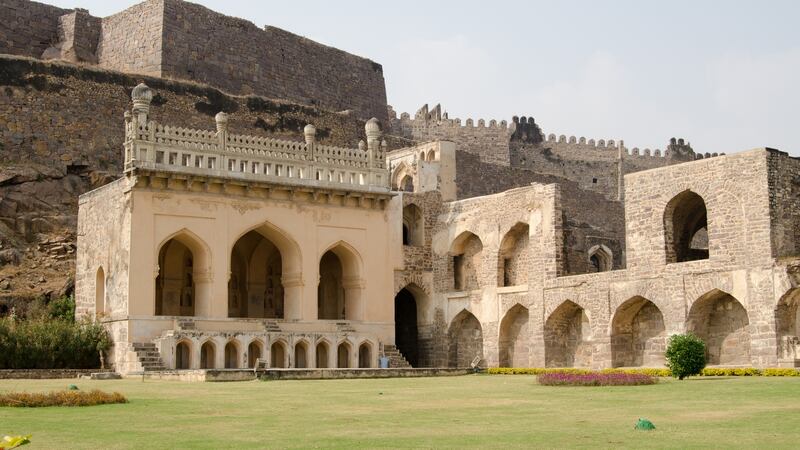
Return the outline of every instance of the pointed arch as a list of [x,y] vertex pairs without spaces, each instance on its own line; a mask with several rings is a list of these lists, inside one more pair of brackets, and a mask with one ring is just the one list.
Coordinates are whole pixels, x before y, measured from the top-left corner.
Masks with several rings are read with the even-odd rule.
[[776,334],[778,341],[778,355],[779,361],[794,366],[800,361],[800,288],[792,288],[783,295],[779,301],[775,311]]
[[497,280],[498,286],[514,286],[527,284],[528,280],[529,256],[529,227],[527,223],[522,222],[518,222],[505,234],[501,242],[498,254],[498,273]]
[[499,348],[499,361],[500,367],[528,367],[529,363],[529,352],[530,332],[528,324],[529,322],[529,310],[520,304],[516,304],[510,308],[501,321],[500,325]]
[[545,323],[544,331],[545,351],[545,367],[590,367],[592,363],[592,335],[589,317],[582,307],[570,300],[565,300],[550,314]]
[[176,343],[175,352],[175,369],[180,370],[184,370],[192,368],[191,354],[192,356],[192,344],[191,340],[186,339],[182,339]]
[[457,291],[464,291],[478,289],[480,285],[479,270],[482,264],[481,260],[482,256],[483,244],[480,238],[475,234],[469,231],[462,231],[453,241],[450,247],[450,254],[452,257],[452,269],[453,289]]
[[362,278],[363,268],[363,261],[358,251],[345,241],[338,241],[327,248],[320,257],[319,261],[318,308],[318,319],[327,320],[363,320],[365,307],[362,298],[364,283]]
[[420,361],[426,355],[422,355],[423,350],[419,338],[419,325],[423,323],[422,316],[428,302],[428,296],[423,289],[413,283],[409,283],[395,295],[394,308],[395,332],[395,344],[398,350],[402,354],[412,367],[420,367]]
[[200,369],[211,369],[215,368],[216,362],[216,345],[213,341],[209,339],[202,344],[200,348]]
[[449,366],[463,368],[470,367],[474,360],[478,359],[481,366],[483,358],[483,340],[482,327],[479,321],[472,313],[464,309],[455,316],[451,322],[448,330],[449,350]]
[[309,350],[309,346],[308,342],[304,339],[300,339],[295,343],[294,350],[294,368],[309,368],[309,359],[308,354]]
[[424,245],[424,217],[420,207],[413,203],[409,203],[403,207],[403,220],[402,224],[403,228],[403,245],[414,246],[420,247]]
[[358,352],[358,368],[369,368],[373,367],[373,356],[373,347],[371,341],[365,340],[359,345]]
[[602,244],[598,244],[590,248],[587,254],[589,263],[588,266],[590,273],[611,271],[613,267],[613,253],[608,247]]
[[248,364],[248,368],[255,368],[257,361],[263,358],[264,352],[264,346],[262,341],[258,339],[253,339],[248,345],[247,358]]
[[286,342],[282,339],[278,339],[271,344],[270,351],[270,368],[287,368],[289,360],[288,349]]
[[685,190],[671,199],[666,205],[663,218],[664,228],[666,263],[672,263],[690,261],[709,258],[709,239],[707,227],[708,223],[706,203],[700,195],[690,190]]
[[96,273],[95,282],[95,316],[98,318],[108,313],[107,309],[106,290],[106,280],[105,273],[102,266],[99,266]]
[[666,342],[667,336],[662,312],[652,301],[640,296],[634,296],[621,304],[615,311],[611,326],[611,354],[613,367],[663,367],[665,363],[664,353],[666,349]]
[[350,356],[352,352],[352,346],[350,342],[345,340],[338,344],[337,349],[337,368],[349,368],[351,364],[350,363]]
[[414,177],[412,168],[405,161],[401,161],[392,173],[391,181],[392,189],[396,191],[414,192]]
[[226,369],[233,368],[239,368],[240,352],[240,345],[238,341],[233,339],[226,343],[224,350],[224,366]]
[[172,234],[162,241],[158,246],[156,266],[158,270],[155,283],[155,315],[182,316],[193,316],[198,308],[198,303],[202,303],[201,308],[207,309],[211,300],[211,284],[206,282],[210,277],[211,252],[209,246],[200,238],[188,229],[184,228]]
[[327,339],[322,338],[317,341],[315,348],[315,368],[330,368],[329,356],[331,345]]
[[693,302],[687,316],[686,330],[701,338],[706,343],[707,361],[708,365],[748,365],[752,363],[750,356],[750,327],[748,313],[742,304],[729,293],[716,289],[712,289]]

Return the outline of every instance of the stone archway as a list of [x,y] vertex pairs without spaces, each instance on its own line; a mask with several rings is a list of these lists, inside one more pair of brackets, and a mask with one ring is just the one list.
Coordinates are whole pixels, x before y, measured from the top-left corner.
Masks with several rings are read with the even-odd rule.
[[702,339],[706,343],[708,365],[751,365],[750,348],[749,317],[746,310],[738,300],[728,293],[715,289],[697,299],[691,306],[687,319],[687,330]]
[[778,359],[793,366],[800,360],[800,288],[795,288],[789,290],[780,300],[775,312],[776,326],[776,331],[778,342]]
[[448,333],[449,345],[449,367],[460,367],[458,368],[470,367],[475,359],[480,359],[479,364],[482,364],[483,354],[483,333],[481,325],[477,318],[473,314],[466,310],[462,310],[451,322]]
[[527,308],[517,304],[508,311],[502,320],[500,326],[499,351],[499,361],[500,367],[527,367],[529,364],[529,348],[530,339],[528,323],[529,321],[529,312]]
[[419,356],[418,327],[418,305],[415,297],[411,290],[407,288],[403,288],[396,294],[394,303],[395,325],[395,345],[412,367],[418,367]]
[[592,334],[589,319],[583,308],[571,301],[567,300],[560,305],[546,320],[544,331],[545,351],[545,367],[590,367],[592,363],[592,355],[593,347],[591,338]]
[[666,349],[666,332],[662,313],[654,303],[640,296],[636,296],[628,300],[618,307],[612,320],[611,337],[612,367],[663,367],[665,362],[664,353]]

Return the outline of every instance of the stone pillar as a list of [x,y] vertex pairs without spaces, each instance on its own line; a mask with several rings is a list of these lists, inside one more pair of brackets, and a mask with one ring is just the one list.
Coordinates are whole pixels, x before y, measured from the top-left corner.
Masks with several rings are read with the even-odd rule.
[[138,124],[146,124],[148,121],[150,106],[153,96],[153,92],[148,86],[143,83],[141,83],[133,88],[131,96],[133,104],[133,114]]
[[215,115],[215,120],[217,132],[218,145],[218,149],[220,153],[218,159],[220,166],[216,169],[224,171],[228,171],[228,160],[225,152],[227,144],[228,128],[228,120],[229,118],[227,113],[221,111]]
[[288,273],[281,276],[281,281],[284,291],[284,319],[289,320],[300,320],[304,319],[303,308],[303,281],[301,273]]
[[312,124],[308,124],[303,128],[306,145],[306,151],[308,160],[311,164],[304,178],[308,179],[315,180],[318,167],[316,159],[316,127]]
[[193,277],[195,292],[194,304],[195,312],[195,316],[200,317],[212,317],[213,283],[213,274],[209,272],[197,272],[193,272]]
[[346,320],[361,321],[365,320],[364,313],[365,308],[362,299],[364,287],[364,281],[359,277],[344,277],[342,281],[342,286],[345,291],[345,308]]

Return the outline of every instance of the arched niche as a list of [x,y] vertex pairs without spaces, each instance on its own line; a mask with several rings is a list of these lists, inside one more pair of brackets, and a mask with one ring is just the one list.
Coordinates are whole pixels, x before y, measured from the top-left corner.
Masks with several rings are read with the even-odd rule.
[[529,261],[529,250],[528,246],[529,240],[529,226],[525,223],[517,223],[506,233],[501,242],[498,254],[498,287],[524,285],[528,283]]
[[706,205],[704,199],[699,195],[689,190],[686,190],[677,195],[668,202],[664,212],[664,226],[666,261],[668,263],[684,262],[709,258],[709,239],[707,226],[708,222]]
[[155,315],[176,316],[194,316],[199,308],[206,306],[210,303],[211,290],[210,281],[210,251],[206,243],[188,230],[183,230],[168,238],[160,244],[158,252],[157,269],[157,274],[155,282]]
[[455,238],[450,247],[450,254],[452,258],[452,269],[453,289],[457,291],[466,291],[480,288],[480,269],[482,266],[482,257],[483,245],[479,237],[473,233],[468,231],[464,231]]
[[592,336],[589,318],[583,308],[570,300],[566,300],[554,310],[546,320],[544,330],[545,352],[545,367],[590,367],[592,363]]
[[327,249],[320,258],[319,269],[318,300],[318,320],[364,320],[364,308],[362,294],[364,282],[362,278],[362,263],[361,258],[357,251],[347,243],[340,241]]
[[659,308],[651,301],[640,296],[635,296],[621,304],[617,309],[612,320],[611,333],[612,367],[664,367],[665,361],[666,341],[667,337],[663,315]]

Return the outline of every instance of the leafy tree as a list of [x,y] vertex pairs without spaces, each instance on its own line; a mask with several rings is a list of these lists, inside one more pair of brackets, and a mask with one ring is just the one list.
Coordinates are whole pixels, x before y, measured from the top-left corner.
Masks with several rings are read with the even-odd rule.
[[683,380],[685,377],[700,374],[705,367],[706,363],[706,347],[704,342],[700,338],[690,333],[685,334],[677,334],[670,337],[665,355],[667,361],[667,365],[670,369],[673,377]]

